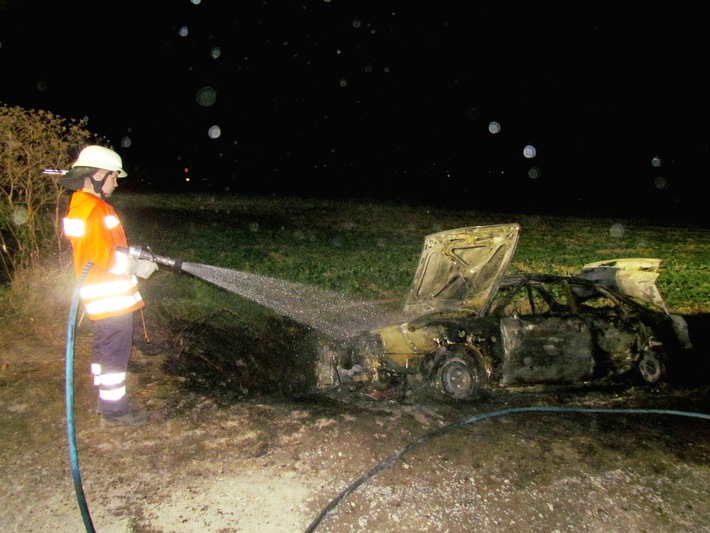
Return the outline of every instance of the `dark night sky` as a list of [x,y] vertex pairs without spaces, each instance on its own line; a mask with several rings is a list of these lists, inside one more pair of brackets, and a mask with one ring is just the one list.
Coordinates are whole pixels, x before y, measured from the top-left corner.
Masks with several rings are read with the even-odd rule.
[[[123,157],[131,178],[143,178],[160,187],[184,187],[185,166],[194,182],[209,183],[214,190],[364,194],[472,198],[503,193],[517,203],[554,195],[581,207],[607,197],[606,203],[623,203],[636,196],[660,206],[686,211],[698,205],[695,186],[708,175],[710,99],[706,70],[709,35],[700,8],[617,8],[614,3],[566,3],[563,7],[497,2],[414,2],[331,0],[217,2],[213,0],[54,2],[0,0],[0,100],[11,105],[46,109],[67,117],[88,117],[91,130],[107,136]],[[537,148],[534,159],[522,155],[527,143]],[[502,125],[498,134],[488,132],[491,120]],[[218,126],[220,135],[208,135],[212,126]],[[663,165],[651,165],[655,156]]]

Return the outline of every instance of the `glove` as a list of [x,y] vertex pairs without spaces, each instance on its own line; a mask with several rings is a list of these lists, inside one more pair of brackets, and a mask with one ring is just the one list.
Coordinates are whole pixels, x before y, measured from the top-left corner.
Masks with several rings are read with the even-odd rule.
[[136,276],[144,279],[148,279],[158,268],[158,264],[154,262],[147,260],[137,259],[134,265],[133,272]]

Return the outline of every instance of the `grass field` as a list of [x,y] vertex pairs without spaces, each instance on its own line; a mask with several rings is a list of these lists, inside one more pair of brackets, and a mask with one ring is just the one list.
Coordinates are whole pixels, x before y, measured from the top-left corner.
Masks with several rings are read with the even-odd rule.
[[[521,225],[520,238],[511,271],[531,271],[564,274],[576,273],[587,262],[626,257],[649,257],[663,259],[663,266],[658,285],[670,309],[684,313],[708,312],[710,308],[710,228],[681,223],[659,223],[650,220],[469,211],[408,203],[390,203],[379,201],[312,199],[307,198],[193,194],[138,194],[122,192],[111,199],[122,217],[132,244],[151,247],[155,253],[191,262],[213,265],[316,286],[347,295],[401,303],[409,290],[426,234],[459,227],[515,222]],[[221,297],[209,288],[190,286],[197,281],[162,274],[148,281],[146,289],[162,299],[171,288],[182,286],[183,296],[195,300],[189,305],[214,305]]]

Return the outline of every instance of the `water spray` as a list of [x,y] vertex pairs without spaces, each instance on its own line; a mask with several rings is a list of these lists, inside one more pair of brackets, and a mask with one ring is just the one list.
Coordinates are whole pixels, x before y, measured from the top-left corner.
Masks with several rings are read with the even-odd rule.
[[376,303],[349,298],[339,293],[300,283],[283,280],[232,269],[197,263],[191,263],[155,254],[149,247],[132,246],[118,249],[135,259],[151,261],[189,274],[275,311],[300,323],[322,332],[334,339],[347,338],[358,332],[370,330],[383,325],[403,321],[402,311],[392,311]]

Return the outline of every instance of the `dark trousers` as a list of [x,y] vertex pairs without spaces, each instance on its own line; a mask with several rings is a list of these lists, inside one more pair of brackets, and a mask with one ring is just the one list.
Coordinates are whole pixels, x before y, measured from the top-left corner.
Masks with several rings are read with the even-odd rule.
[[[132,349],[134,324],[133,313],[126,314],[93,321],[94,332],[91,364],[95,379],[95,383],[99,388],[99,409],[102,413],[113,414],[125,412],[128,407],[128,401],[125,392],[126,383],[125,376]],[[120,381],[113,379],[120,374],[124,374],[124,379]]]

